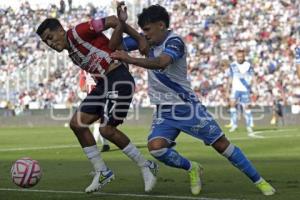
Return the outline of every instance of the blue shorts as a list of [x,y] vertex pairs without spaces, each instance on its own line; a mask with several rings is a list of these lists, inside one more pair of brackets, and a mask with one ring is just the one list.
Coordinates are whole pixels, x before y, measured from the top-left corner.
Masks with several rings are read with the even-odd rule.
[[148,137],[148,142],[156,138],[163,138],[167,140],[171,145],[176,145],[175,140],[181,131],[199,139],[203,140],[206,145],[210,145],[217,141],[220,137],[224,135],[221,129],[217,123],[207,111],[205,107],[199,103],[195,104],[175,105],[167,105],[157,106],[156,114],[154,112],[154,116],[150,134]]
[[233,101],[234,100],[239,103],[244,104],[249,104],[251,101],[250,97],[250,93],[248,92],[240,91],[236,91],[232,93],[230,97]]

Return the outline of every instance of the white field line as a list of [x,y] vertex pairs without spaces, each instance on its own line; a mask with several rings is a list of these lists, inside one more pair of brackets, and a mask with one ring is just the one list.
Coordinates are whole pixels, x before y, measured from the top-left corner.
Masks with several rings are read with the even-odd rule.
[[5,148],[0,148],[0,152],[5,152],[16,151],[33,150],[41,150],[56,149],[73,148],[78,147],[79,149],[80,145],[79,144],[77,145],[58,145],[52,146],[36,147],[25,147],[13,148],[9,148],[3,149]]
[[[213,198],[199,197],[181,196],[161,195],[154,195],[127,193],[112,193],[100,192],[96,192],[92,194],[94,195],[111,196],[121,196],[146,198],[167,199],[175,199],[194,200],[236,200],[238,199],[218,198]],[[65,194],[86,194],[85,192],[81,191],[71,191],[51,190],[43,190],[23,189],[4,188],[0,188],[0,191],[22,192],[42,193],[46,193]]]
[[[241,137],[231,138],[230,141],[250,140],[257,139],[264,139],[281,138],[296,137],[300,137],[300,135],[289,135],[289,133],[283,133],[289,131],[298,130],[300,129],[283,129],[281,130],[273,130],[257,131],[253,132],[249,137]],[[76,144],[72,145],[55,145],[51,146],[35,147],[28,147],[8,148],[0,148],[0,152],[12,152],[17,151],[44,150],[60,149],[75,148],[80,148],[80,146],[79,144],[75,145]],[[271,135],[263,136],[259,134],[266,133],[280,133],[278,132],[283,132],[280,135],[270,136]],[[146,143],[133,143],[136,145],[146,145]]]
[[[252,133],[248,134],[248,136],[254,138],[258,138],[263,139],[261,138],[266,138],[266,136],[263,136],[259,134],[266,133],[274,133],[283,132],[290,131],[299,130],[295,128],[292,129],[288,129],[272,130],[256,131],[255,131]],[[267,138],[274,138],[274,136],[272,137],[268,136]],[[285,136],[287,135],[283,136],[283,137],[287,137]]]

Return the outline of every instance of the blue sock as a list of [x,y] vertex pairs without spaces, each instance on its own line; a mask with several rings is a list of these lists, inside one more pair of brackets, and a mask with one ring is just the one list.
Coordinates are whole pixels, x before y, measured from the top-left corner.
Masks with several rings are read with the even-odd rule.
[[237,112],[236,108],[230,108],[231,121],[233,126],[237,126]]
[[151,155],[152,155],[158,160],[171,167],[179,168],[183,169],[188,170],[191,168],[191,164],[189,160],[185,158],[178,154],[178,152],[171,148],[162,148],[162,149],[150,151]]
[[223,153],[224,156],[236,167],[252,180],[252,182],[256,183],[257,182],[261,179],[261,177],[250,161],[249,161],[243,153],[239,148],[234,146],[235,145],[230,144],[227,148]]
[[252,114],[251,110],[246,109],[244,114],[246,122],[246,125],[247,127],[251,127],[253,122],[252,123],[253,117],[252,119]]

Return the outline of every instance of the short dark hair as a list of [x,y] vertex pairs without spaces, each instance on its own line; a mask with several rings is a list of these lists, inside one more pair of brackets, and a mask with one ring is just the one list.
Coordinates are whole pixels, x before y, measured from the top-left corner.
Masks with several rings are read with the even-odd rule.
[[52,32],[52,30],[56,30],[57,28],[62,27],[62,26],[58,19],[54,18],[48,18],[44,20],[39,26],[36,32],[40,37],[47,28],[49,28]]
[[141,12],[138,16],[138,24],[141,28],[145,26],[148,23],[152,23],[160,21],[163,21],[168,29],[169,27],[170,21],[170,17],[166,9],[163,7],[157,4],[155,5],[151,5],[150,7],[146,8],[143,9],[142,14]]

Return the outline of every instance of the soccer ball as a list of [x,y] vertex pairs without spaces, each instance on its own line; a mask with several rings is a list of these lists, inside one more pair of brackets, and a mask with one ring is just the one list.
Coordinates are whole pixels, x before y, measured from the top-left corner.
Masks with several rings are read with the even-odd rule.
[[13,165],[11,169],[11,173],[12,181],[17,185],[24,188],[29,188],[35,186],[39,181],[41,177],[42,173],[41,169],[38,163],[39,162],[28,157],[24,157],[16,161]]

